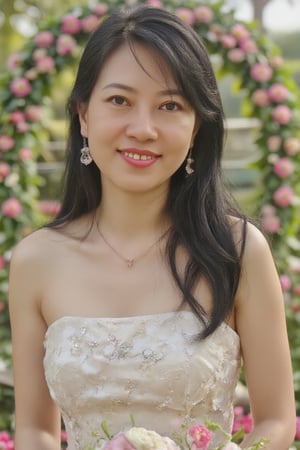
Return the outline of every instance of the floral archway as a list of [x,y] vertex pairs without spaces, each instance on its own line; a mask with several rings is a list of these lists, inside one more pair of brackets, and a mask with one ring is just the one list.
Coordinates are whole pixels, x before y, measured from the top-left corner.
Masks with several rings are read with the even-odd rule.
[[[237,89],[245,91],[246,98],[243,102],[243,114],[261,121],[256,143],[260,151],[260,158],[255,164],[260,170],[263,189],[258,194],[257,208],[265,230],[271,234],[275,256],[281,276],[282,287],[286,295],[286,305],[292,350],[299,338],[300,306],[300,135],[299,127],[300,115],[300,100],[298,90],[277,49],[258,29],[254,24],[244,24],[235,20],[233,11],[225,11],[223,1],[191,1],[188,6],[181,6],[170,0],[162,4],[160,0],[148,0],[150,6],[170,9],[192,26],[203,39],[210,53],[221,56],[220,74],[234,74],[238,84]],[[42,25],[36,35],[26,43],[21,51],[11,56],[7,63],[8,70],[0,84],[2,109],[0,121],[0,330],[0,340],[8,345],[0,348],[0,357],[10,359],[7,298],[9,261],[13,246],[40,221],[37,208],[39,179],[37,172],[36,160],[43,135],[42,108],[45,99],[51,91],[52,81],[57,74],[77,59],[79,48],[111,9],[125,2],[112,0],[108,3],[98,3],[91,7],[78,7],[56,20],[50,19]],[[300,356],[294,352],[296,390],[299,402],[300,380]]]

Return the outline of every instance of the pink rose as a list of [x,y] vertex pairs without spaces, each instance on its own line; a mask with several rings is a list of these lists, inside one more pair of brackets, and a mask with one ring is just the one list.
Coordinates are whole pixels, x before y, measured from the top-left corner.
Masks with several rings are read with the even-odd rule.
[[242,50],[247,54],[254,54],[258,52],[258,49],[256,44],[254,40],[246,38],[241,40],[240,39],[239,45]]
[[274,192],[273,197],[275,203],[279,206],[283,208],[287,207],[292,204],[294,197],[294,193],[293,189],[289,186],[285,185],[280,187]]
[[14,124],[16,125],[17,124],[25,121],[25,116],[23,112],[21,111],[14,111],[9,114],[10,121]]
[[189,435],[192,439],[192,449],[194,450],[195,449],[208,450],[209,444],[211,442],[212,436],[211,432],[203,425],[199,424],[201,425],[195,425],[189,428],[188,433]]
[[266,216],[262,218],[262,225],[265,230],[269,233],[276,233],[280,230],[281,226],[281,221],[279,217],[275,215],[266,215]]
[[26,78],[22,77],[17,77],[11,82],[10,87],[11,92],[17,97],[24,97],[28,95],[31,91],[32,90],[31,86],[29,82]]
[[40,120],[42,115],[42,112],[41,107],[34,105],[28,105],[25,110],[25,114],[28,120],[32,122],[35,122]]
[[197,7],[194,10],[194,14],[197,22],[202,23],[207,23],[211,22],[214,16],[213,10],[207,6],[202,5]]
[[300,440],[300,417],[296,417],[296,431],[295,438],[296,440]]
[[124,434],[125,433],[118,433],[104,448],[104,450],[136,450],[134,446],[128,441]]
[[25,121],[23,122],[19,122],[16,127],[17,127],[17,129],[20,133],[24,133],[28,131],[29,130],[29,126]]
[[256,63],[251,69],[251,75],[252,79],[258,82],[264,82],[269,81],[272,77],[273,73],[273,69],[268,65],[263,63]]
[[262,89],[258,89],[254,91],[251,97],[252,100],[254,104],[260,107],[263,107],[269,105],[269,98],[268,93],[266,90]]
[[91,33],[92,32],[98,27],[99,23],[99,19],[97,15],[93,14],[84,18],[81,22],[82,26],[82,30],[87,33]]
[[73,52],[76,47],[76,42],[70,35],[66,34],[61,34],[58,38],[56,43],[57,53],[62,56],[64,56]]
[[249,37],[249,32],[247,28],[244,25],[240,24],[235,24],[231,29],[231,33],[238,41],[246,39]]
[[274,121],[280,124],[284,124],[282,125],[289,123],[292,117],[292,112],[290,108],[288,106],[284,105],[279,105],[272,110],[272,116]]
[[294,169],[294,165],[293,162],[287,157],[283,157],[285,158],[279,158],[275,163],[273,167],[274,172],[279,178],[283,179],[288,177],[293,173]]
[[14,71],[20,67],[22,60],[22,55],[18,53],[12,53],[14,54],[10,55],[7,61],[7,69],[10,71]]
[[34,50],[32,55],[34,60],[37,61],[42,58],[46,57],[47,55],[47,50],[43,48],[39,48],[35,50]]
[[32,153],[31,149],[27,148],[23,148],[19,150],[18,155],[21,161],[26,161],[30,159],[31,159]]
[[64,16],[62,20],[62,29],[63,33],[72,34],[77,34],[81,29],[81,21],[75,16],[71,14],[67,14],[69,15]]
[[55,67],[55,62],[53,58],[49,56],[45,56],[43,57],[38,59],[36,64],[36,68],[39,73],[52,73]]
[[22,211],[22,207],[18,199],[11,197],[2,203],[1,210],[4,215],[8,217],[13,218],[17,217],[21,212]]
[[6,151],[12,149],[15,144],[15,140],[9,136],[7,135],[0,135],[0,152],[2,151]]
[[269,97],[271,101],[276,102],[278,103],[283,101],[286,100],[287,96],[288,96],[288,92],[287,88],[283,85],[279,83],[274,83],[269,89]]
[[286,139],[285,138],[283,145],[284,150],[288,155],[293,156],[298,153],[300,152],[300,139],[299,139],[295,137],[291,137]]
[[102,16],[106,14],[108,10],[108,7],[106,3],[99,2],[99,3],[94,6],[93,11],[96,15],[101,17]]
[[9,175],[10,171],[10,166],[5,162],[1,162],[0,160],[0,181],[1,181],[6,177]]
[[274,152],[278,150],[279,150],[280,146],[281,146],[282,140],[280,136],[278,135],[271,135],[267,140],[267,146],[269,151]]
[[[4,268],[6,264],[4,257],[0,256],[0,270],[4,269]],[[1,443],[1,439],[0,441]]]
[[281,67],[283,63],[283,58],[279,55],[275,55],[277,56],[273,56],[270,60],[270,63],[274,68]]
[[227,58],[231,61],[235,63],[236,62],[240,62],[244,60],[245,58],[245,54],[242,50],[238,48],[234,48],[234,49],[229,50],[227,54]]
[[162,8],[163,6],[162,2],[159,0],[147,0],[146,3],[149,6],[156,8]]
[[186,23],[191,26],[195,23],[195,17],[194,12],[189,9],[184,7],[179,7],[175,12],[176,16]]
[[289,291],[292,285],[291,280],[286,274],[280,276],[280,281],[281,287],[284,292]]
[[42,31],[35,36],[34,41],[38,47],[47,48],[54,42],[54,35],[49,31]]
[[235,47],[236,45],[236,40],[233,36],[228,34],[225,34],[220,37],[220,39],[221,45],[225,48],[230,49]]

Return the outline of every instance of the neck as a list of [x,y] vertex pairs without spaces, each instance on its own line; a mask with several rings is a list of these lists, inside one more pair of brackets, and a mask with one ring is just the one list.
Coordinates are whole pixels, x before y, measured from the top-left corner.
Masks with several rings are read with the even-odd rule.
[[143,193],[112,192],[107,195],[104,190],[100,206],[97,213],[97,222],[102,232],[117,237],[121,240],[125,239],[128,240],[132,239],[136,240],[140,237],[153,236],[160,234],[169,227],[169,222],[165,211],[165,207],[167,195],[167,191],[157,192],[159,191]]

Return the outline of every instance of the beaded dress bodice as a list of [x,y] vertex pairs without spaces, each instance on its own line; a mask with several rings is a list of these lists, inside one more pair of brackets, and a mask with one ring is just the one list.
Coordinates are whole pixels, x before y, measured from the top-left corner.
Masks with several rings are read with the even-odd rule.
[[134,417],[135,425],[154,430],[163,435],[172,436],[184,423],[188,426],[208,420],[218,423],[230,433],[232,422],[232,405],[235,388],[239,376],[240,358],[240,340],[234,330],[224,323],[211,335],[203,340],[196,339],[196,335],[201,331],[202,325],[194,314],[189,310],[151,315],[116,318],[90,318],[70,316],[60,318],[50,325],[45,336],[45,351],[44,364],[46,378],[51,395],[61,409],[68,437],[68,450],[88,450],[102,448],[105,444],[101,424],[105,420],[109,431],[113,434],[131,427],[130,416]]

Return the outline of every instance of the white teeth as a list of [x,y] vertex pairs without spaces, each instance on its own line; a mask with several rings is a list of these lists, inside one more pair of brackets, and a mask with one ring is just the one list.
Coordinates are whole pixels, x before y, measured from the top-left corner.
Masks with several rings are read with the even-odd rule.
[[145,161],[153,159],[153,157],[149,155],[142,155],[134,153],[128,152],[124,152],[125,156],[132,159],[136,160],[140,160]]

